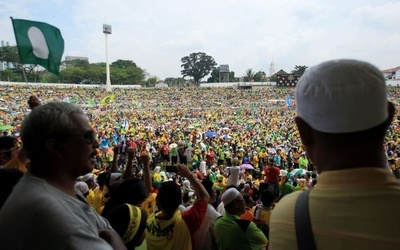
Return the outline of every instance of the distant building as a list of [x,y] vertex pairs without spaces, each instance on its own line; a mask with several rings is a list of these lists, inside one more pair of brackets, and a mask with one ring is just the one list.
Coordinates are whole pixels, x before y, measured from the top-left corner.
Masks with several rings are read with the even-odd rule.
[[[1,57],[0,60],[0,69],[1,71],[9,69],[14,68],[12,63],[10,62],[2,61]],[[6,42],[2,40],[1,43],[1,47],[10,46],[9,43],[10,42]]]
[[400,66],[397,66],[397,67],[389,69],[383,70],[381,71],[383,74],[386,80],[400,80]]
[[72,56],[66,56],[65,59],[65,61],[80,60],[82,60],[89,61],[88,57]]
[[274,75],[275,74],[275,70],[276,66],[273,60],[272,60],[270,64],[269,73],[269,75],[270,77]]
[[230,81],[229,76],[229,65],[220,65],[219,76],[219,82],[228,82]]
[[275,73],[276,79],[276,86],[281,87],[296,87],[298,81],[300,77],[299,75],[294,74],[285,72],[283,69],[282,69]]
[[156,86],[154,87],[159,88],[164,88],[168,87],[168,84],[167,84],[163,82],[160,82],[154,85]]

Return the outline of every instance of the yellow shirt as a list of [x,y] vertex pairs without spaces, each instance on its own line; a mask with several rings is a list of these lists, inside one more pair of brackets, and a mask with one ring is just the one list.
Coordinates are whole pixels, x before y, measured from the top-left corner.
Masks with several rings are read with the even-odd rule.
[[100,215],[102,210],[101,209],[105,204],[108,199],[104,196],[108,191],[107,187],[105,185],[102,191],[100,188],[98,188],[92,193],[94,194],[93,198],[89,199],[88,198],[88,202]]
[[[400,234],[400,219],[396,214],[400,209],[400,184],[390,172],[389,169],[364,168],[330,171],[323,172],[318,178],[318,182],[311,192],[309,197],[310,219],[317,249],[321,250],[338,249],[354,250],[399,249],[397,238]],[[270,223],[270,249],[297,249],[294,221],[294,209],[297,198],[302,192],[294,192],[283,197],[279,204],[272,212]]]
[[94,207],[94,202],[95,192],[91,189],[89,189],[89,192],[87,196],[86,195],[86,199],[90,206]]
[[151,193],[147,198],[141,205],[141,208],[147,212],[147,215],[148,217],[155,212],[156,208],[156,200],[157,194],[155,193]]
[[165,249],[176,250],[180,249],[191,250],[192,248],[191,238],[189,230],[186,225],[186,224],[181,215],[181,211],[177,210],[172,218],[168,220],[159,220],[155,218],[159,213],[150,215],[147,220],[147,227],[146,234],[147,246],[149,250],[153,250]]

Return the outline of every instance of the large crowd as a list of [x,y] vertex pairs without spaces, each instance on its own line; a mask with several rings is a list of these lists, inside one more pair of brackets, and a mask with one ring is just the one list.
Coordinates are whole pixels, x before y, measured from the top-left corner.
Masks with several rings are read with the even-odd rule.
[[[52,86],[25,85],[2,85],[0,103],[1,112],[0,129],[4,134],[18,136],[22,120],[29,111],[26,98],[34,94],[42,103],[57,101],[71,102],[78,105],[85,111],[101,143],[98,160],[96,168],[101,169],[111,164],[113,157],[112,147],[120,144],[124,148],[132,142],[144,139],[152,156],[152,168],[164,164],[162,148],[166,142],[171,149],[177,144],[179,149],[178,159],[182,162],[192,165],[206,159],[206,151],[212,148],[215,155],[215,165],[227,167],[226,158],[230,159],[237,156],[243,161],[244,157],[253,163],[254,152],[261,153],[257,158],[262,158],[254,164],[262,170],[267,162],[265,154],[270,158],[279,150],[282,158],[281,168],[297,167],[298,159],[304,151],[294,122],[295,110],[294,88],[263,87],[251,90],[243,90],[229,87],[197,88],[199,87],[150,89],[140,89],[114,88],[112,94],[108,93],[102,88],[73,87],[68,85]],[[399,141],[399,129],[396,119],[386,137],[389,159]],[[400,96],[400,89],[393,87],[388,89],[389,100],[398,103]],[[111,96],[112,100],[105,103],[104,99]],[[168,162],[171,163],[171,155],[168,151]],[[174,148],[171,154],[176,157]],[[200,150],[201,154],[195,155]],[[221,164],[217,164],[219,158]]]
[[[310,158],[301,140],[299,131],[294,121],[296,114],[296,101],[294,89],[268,86],[254,89],[240,89],[229,87],[217,87],[207,88],[193,87],[149,88],[143,89],[115,88],[110,92],[97,88],[62,85],[58,86],[37,86],[26,84],[2,84],[1,88],[0,109],[0,129],[4,136],[16,138],[15,144],[20,142],[22,122],[34,107],[27,104],[30,95],[39,106],[54,102],[72,103],[80,107],[89,121],[92,133],[83,135],[88,142],[98,142],[93,159],[94,167],[92,171],[75,179],[74,188],[96,212],[106,218],[120,236],[128,249],[153,249],[166,247],[172,249],[240,249],[249,245],[253,249],[265,249],[268,245],[271,212],[282,197],[292,192],[310,190],[318,183],[318,167]],[[400,178],[399,167],[395,162],[400,149],[400,129],[396,115],[385,136],[385,154],[388,167],[396,177]],[[388,99],[395,104],[399,103],[400,89],[393,87],[388,89]],[[18,155],[23,167],[16,167],[24,172],[30,168],[27,155]],[[179,202],[179,220],[172,206]],[[243,230],[244,234],[231,229],[237,225]],[[15,166],[15,161],[9,161],[5,166]],[[173,194],[176,186],[180,189],[175,198]],[[177,232],[168,231],[173,223]],[[173,218],[173,222],[168,222],[168,218]]]

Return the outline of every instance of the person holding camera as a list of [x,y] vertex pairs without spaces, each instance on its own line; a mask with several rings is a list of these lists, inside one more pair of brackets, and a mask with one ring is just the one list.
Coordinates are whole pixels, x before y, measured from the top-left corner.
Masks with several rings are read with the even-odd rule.
[[187,166],[183,164],[177,165],[178,174],[183,177],[189,180],[198,199],[194,203],[191,209],[182,213],[178,208],[182,201],[182,193],[181,189],[176,182],[172,181],[163,182],[158,192],[156,199],[160,211],[154,214],[150,215],[147,221],[146,237],[147,241],[148,250],[157,249],[192,249],[193,244],[194,234],[200,226],[205,216],[207,209],[207,205],[209,201],[210,197],[207,191],[197,178],[192,174]]

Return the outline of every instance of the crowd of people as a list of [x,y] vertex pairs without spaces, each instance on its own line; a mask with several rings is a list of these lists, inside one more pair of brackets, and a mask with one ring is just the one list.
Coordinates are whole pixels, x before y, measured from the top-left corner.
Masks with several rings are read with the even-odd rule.
[[[382,88],[380,79],[364,80],[380,86],[366,90],[354,79],[337,80],[336,72],[347,68],[358,75],[359,63],[343,60],[338,68],[328,69],[321,66],[308,70],[296,89],[268,87],[246,90],[231,88],[194,88],[135,89],[115,88],[111,94],[102,89],[66,86],[2,85],[0,137],[0,183],[5,191],[1,196],[0,221],[0,243],[14,249],[23,249],[29,246],[40,249],[76,248],[111,249],[252,249],[293,249],[296,245],[294,218],[291,212],[300,193],[310,193],[311,215],[322,205],[312,199],[330,188],[330,175],[348,173],[349,180],[355,174],[364,177],[365,166],[380,167],[373,173],[391,181],[400,176],[397,160],[400,142],[398,121],[394,108],[382,115],[379,104],[388,102],[397,104],[400,92],[397,88]],[[337,91],[334,84],[346,82],[357,85],[349,94],[320,92],[320,98],[313,99],[320,88],[314,86],[315,70],[329,74],[326,90]],[[313,230],[318,247],[326,245],[323,240],[333,241],[332,246],[340,244],[331,239],[322,239],[324,234],[338,231],[331,228],[324,232],[321,228],[325,220],[318,217],[317,226]],[[377,131],[361,133],[387,120],[387,124]],[[38,233],[67,224],[45,237]],[[393,245],[382,235],[380,242],[388,249]],[[11,231],[26,235],[21,239],[8,236]],[[371,74],[376,73],[369,65],[359,64]],[[378,97],[371,96],[370,89],[378,90],[385,93],[372,92]],[[348,234],[338,237],[350,242]],[[31,233],[33,224],[38,224],[35,233]],[[370,237],[372,232],[363,232]],[[338,98],[329,103],[331,97]]]

